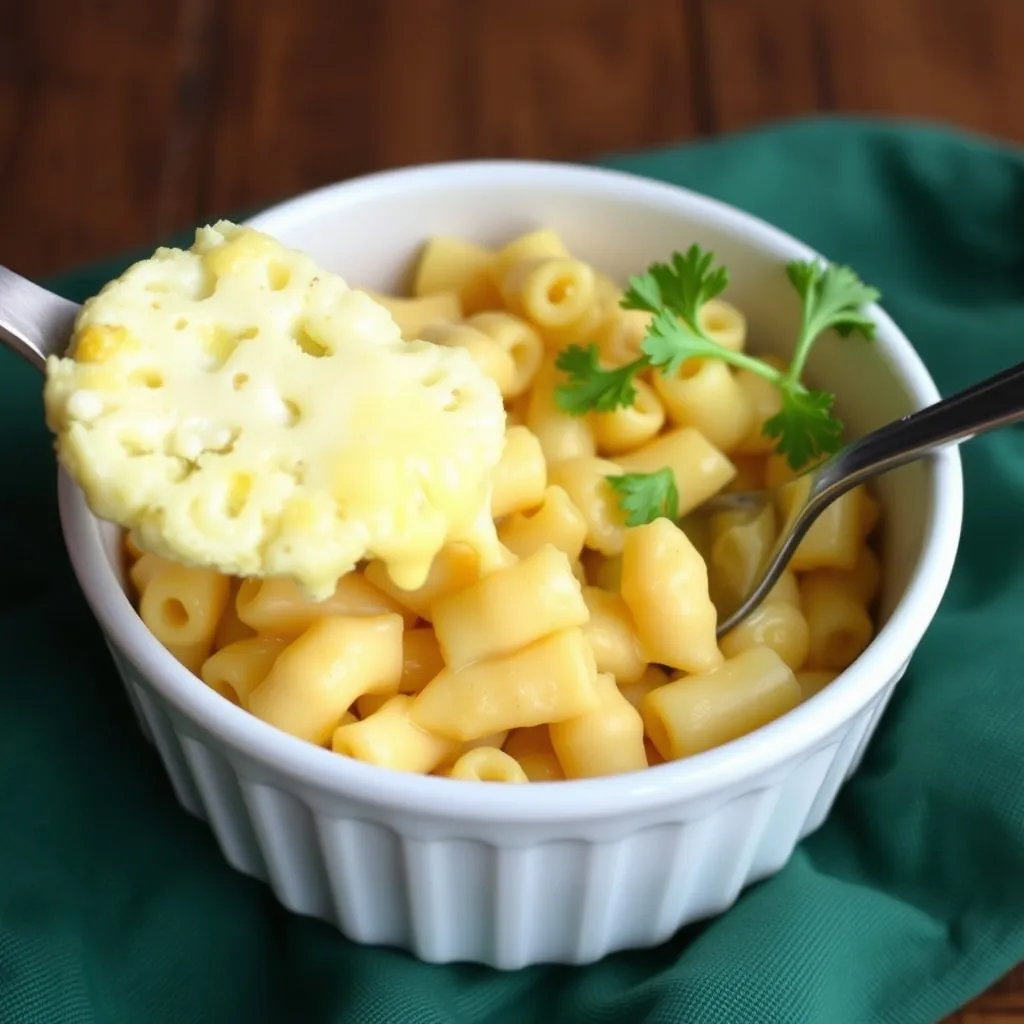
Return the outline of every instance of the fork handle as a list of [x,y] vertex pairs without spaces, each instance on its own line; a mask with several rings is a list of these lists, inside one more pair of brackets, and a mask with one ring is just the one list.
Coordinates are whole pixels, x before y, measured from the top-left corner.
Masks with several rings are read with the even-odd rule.
[[39,286],[0,265],[0,344],[12,350],[39,370],[44,370],[48,355],[62,355],[69,344],[79,306]]
[[876,430],[853,442],[840,452],[823,471],[816,491],[835,490],[845,491],[869,478],[915,460],[933,449],[948,443],[961,441],[971,437],[1024,419],[1024,361],[945,399]]

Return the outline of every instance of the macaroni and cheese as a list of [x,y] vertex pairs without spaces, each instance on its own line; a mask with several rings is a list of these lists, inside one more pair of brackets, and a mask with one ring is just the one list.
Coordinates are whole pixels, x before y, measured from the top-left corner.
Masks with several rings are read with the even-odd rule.
[[[52,368],[49,398],[63,456],[79,469],[96,508],[133,526],[127,544],[140,615],[161,644],[216,692],[272,725],[343,756],[392,769],[475,781],[537,783],[630,772],[706,750],[756,729],[816,694],[870,642],[881,570],[869,542],[879,517],[878,503],[861,487],[844,496],[815,524],[764,605],[719,641],[713,595],[746,591],[787,510],[717,514],[702,534],[661,515],[632,526],[613,479],[661,472],[677,494],[679,517],[724,489],[781,483],[793,475],[760,428],[778,411],[778,396],[762,378],[713,359],[691,359],[669,374],[649,367],[638,375],[631,405],[573,416],[558,402],[558,355],[568,344],[595,342],[605,368],[636,360],[650,314],[619,307],[619,290],[600,271],[573,257],[552,230],[532,231],[494,252],[450,237],[430,239],[418,261],[412,296],[367,298],[333,283],[312,284],[313,266],[242,232],[203,233],[192,256],[165,256],[99,297],[83,316],[72,358]],[[161,431],[167,396],[157,387],[132,390],[132,374],[156,372],[183,411],[199,412],[174,390],[196,364],[208,333],[238,322],[200,293],[215,268],[256,267],[267,250],[285,283],[281,300],[339,360],[337,373],[306,377],[300,349],[261,360],[257,340],[238,342],[201,397],[213,410],[237,373],[248,374],[251,390],[195,433],[193,456],[204,469],[220,464],[208,445],[213,423],[236,424],[238,458],[226,457],[217,488],[167,483],[183,425],[159,435],[160,463],[131,491],[130,443]],[[257,481],[259,466],[241,461],[250,444],[264,443],[281,468],[302,457],[319,498],[332,494],[367,531],[357,543],[343,542],[317,519],[313,497],[302,504],[309,518],[288,511],[300,495],[274,502],[268,492],[250,495],[233,518],[211,510],[214,499],[228,501],[234,466]],[[701,308],[703,330],[734,352],[747,346],[747,321],[728,301],[715,297]],[[271,395],[294,396],[307,418],[305,440],[278,446],[271,428]],[[147,331],[159,337],[179,311],[197,326],[182,333],[183,355],[154,361]],[[251,520],[270,508],[275,539],[256,559],[246,555]],[[381,434],[381,465],[345,446],[362,423]],[[273,339],[272,304],[257,303],[247,319]],[[465,388],[450,421],[433,405],[436,390],[450,394]],[[425,469],[418,482],[400,476],[417,461],[435,468],[441,458],[453,478]],[[143,305],[151,295],[175,297],[165,316],[153,317]],[[202,512],[186,530],[173,525],[195,499]],[[475,475],[486,468],[488,513],[480,522],[481,486]],[[385,412],[416,431],[386,432]],[[154,508],[130,505],[155,493],[167,500]],[[489,532],[497,536],[496,554],[477,541]],[[361,339],[345,347],[342,321]],[[170,289],[146,292],[151,280]],[[179,565],[184,554],[203,566]]]

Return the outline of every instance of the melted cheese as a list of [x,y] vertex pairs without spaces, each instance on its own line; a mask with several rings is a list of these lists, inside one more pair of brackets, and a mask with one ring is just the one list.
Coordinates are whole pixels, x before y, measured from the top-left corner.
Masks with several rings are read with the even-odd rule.
[[329,595],[337,579],[363,558],[378,557],[403,590],[421,586],[436,552],[449,541],[468,541],[488,563],[501,558],[489,509],[492,474],[503,449],[505,416],[499,391],[462,349],[404,340],[387,310],[313,262],[258,232],[223,222],[200,230],[190,251],[166,249],[135,265],[83,306],[67,358],[48,360],[45,405],[60,461],[83,490],[93,513],[132,530],[142,547],[166,557],[240,576],[294,577],[312,599]]

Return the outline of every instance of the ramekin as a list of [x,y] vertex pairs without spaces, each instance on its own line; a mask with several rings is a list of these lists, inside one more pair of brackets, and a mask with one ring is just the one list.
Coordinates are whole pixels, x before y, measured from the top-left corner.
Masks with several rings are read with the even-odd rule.
[[[400,947],[429,962],[475,961],[506,970],[540,962],[585,964],[616,950],[657,945],[686,924],[727,910],[746,886],[783,868],[796,843],[823,823],[842,784],[856,768],[884,709],[939,604],[952,569],[961,527],[962,481],[959,457],[953,448],[889,475],[878,484],[885,510],[883,624],[866,653],[825,690],[769,726],[715,750],[639,773],[603,779],[523,786],[460,782],[387,771],[350,760],[281,733],[222,699],[177,663],[148,633],[125,595],[118,531],[92,517],[79,490],[63,474],[59,483],[60,514],[75,574],[103,632],[142,729],[156,745],[182,807],[208,822],[230,866],[266,881],[285,908],[327,920],[355,942]],[[795,336],[798,308],[781,268],[786,261],[814,255],[806,246],[756,218],[689,191],[625,174],[576,166],[527,162],[471,162],[427,166],[371,176],[315,191],[266,211],[251,222],[310,254],[357,285],[396,287],[418,246],[429,234],[453,234],[494,245],[536,225],[560,230],[572,251],[620,279],[694,240],[715,251],[732,272],[730,296],[749,316],[753,348],[784,353]],[[825,339],[808,368],[815,382],[839,393],[839,411],[856,434],[937,400],[937,390],[912,345],[879,308],[876,342]]]

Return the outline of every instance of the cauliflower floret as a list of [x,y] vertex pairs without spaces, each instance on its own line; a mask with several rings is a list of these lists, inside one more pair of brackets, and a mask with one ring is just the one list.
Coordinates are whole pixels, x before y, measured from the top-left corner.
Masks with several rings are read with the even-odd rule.
[[503,448],[505,415],[499,390],[464,350],[403,339],[387,310],[308,258],[251,229],[224,222],[199,230],[191,250],[162,249],[129,269],[84,305],[67,357],[48,360],[44,403],[60,461],[83,490],[92,512],[132,530],[141,546],[160,555],[238,576],[292,576],[314,600],[330,594],[337,579],[365,557],[384,560],[396,585],[412,590],[423,582],[434,554],[448,541],[467,540],[488,559],[500,557],[488,509],[492,475]]

